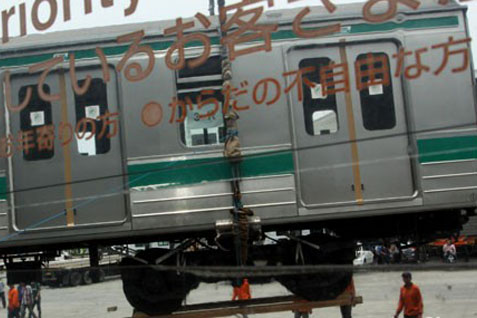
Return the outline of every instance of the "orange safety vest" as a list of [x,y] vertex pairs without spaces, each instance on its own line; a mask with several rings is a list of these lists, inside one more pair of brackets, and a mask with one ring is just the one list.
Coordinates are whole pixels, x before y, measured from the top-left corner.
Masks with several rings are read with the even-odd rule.
[[419,289],[417,285],[413,284],[408,287],[404,286],[401,287],[398,307],[396,313],[400,313],[404,308],[404,315],[411,316],[422,315],[423,311],[423,303],[422,296]]
[[246,300],[251,299],[250,287],[248,281],[246,280],[244,280],[243,284],[239,287],[234,287],[232,300],[236,300],[238,297],[238,300]]
[[18,294],[18,290],[15,288],[13,288],[9,290],[8,295],[8,308],[11,309],[19,308],[20,306]]

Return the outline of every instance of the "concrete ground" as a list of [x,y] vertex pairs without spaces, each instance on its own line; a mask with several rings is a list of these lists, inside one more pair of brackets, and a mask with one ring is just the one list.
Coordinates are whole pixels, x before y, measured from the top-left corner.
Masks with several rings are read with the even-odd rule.
[[[132,309],[125,298],[122,291],[122,282],[118,279],[94,285],[71,288],[46,288],[42,290],[42,296],[43,318],[118,318],[131,317]],[[462,271],[436,271],[414,272],[414,282],[419,285],[423,294],[425,313],[423,317],[458,318],[477,318],[477,269]],[[357,293],[364,297],[364,304],[356,306],[353,311],[353,318],[388,318],[393,317],[398,298],[399,288],[402,284],[399,272],[370,272],[355,274],[355,282]],[[232,288],[223,283],[218,284],[202,284],[199,289],[192,291],[187,300],[188,304],[212,301],[219,301],[230,300],[232,293]],[[278,282],[266,285],[252,286],[251,292],[254,298],[269,296],[287,295],[287,292]],[[312,317],[341,318],[338,308],[326,308],[313,311]],[[294,317],[291,312],[278,313],[250,316],[260,318],[271,318]],[[0,309],[0,317],[6,317],[5,309]],[[108,307],[117,307],[116,311],[108,312]]]

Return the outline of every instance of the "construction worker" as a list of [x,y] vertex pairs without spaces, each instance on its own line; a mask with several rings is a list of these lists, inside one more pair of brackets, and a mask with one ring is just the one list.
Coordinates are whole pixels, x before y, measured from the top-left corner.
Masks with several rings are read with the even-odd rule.
[[19,318],[20,305],[19,298],[18,290],[15,288],[14,284],[9,284],[8,301],[8,318]]
[[238,299],[239,300],[246,300],[251,299],[250,287],[248,281],[248,279],[243,279],[242,284],[239,286],[234,286],[233,295],[232,300],[234,301]]
[[[246,300],[251,299],[250,285],[249,284],[248,279],[243,279],[243,281],[238,284],[234,285],[232,300],[232,301],[239,300]],[[248,318],[248,315],[244,313],[243,315],[242,313],[243,318]]]
[[422,298],[419,287],[412,282],[412,276],[410,272],[404,272],[402,275],[404,286],[401,287],[398,307],[396,311],[395,318],[397,318],[404,308],[404,318],[422,318],[423,312],[423,303]]

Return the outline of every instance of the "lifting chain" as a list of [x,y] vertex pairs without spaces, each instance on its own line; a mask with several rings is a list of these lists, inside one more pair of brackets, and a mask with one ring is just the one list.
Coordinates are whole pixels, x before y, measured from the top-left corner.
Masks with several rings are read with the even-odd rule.
[[[239,266],[246,265],[248,256],[249,234],[249,222],[248,217],[253,215],[252,211],[243,207],[242,198],[240,187],[242,154],[239,136],[238,124],[239,116],[230,106],[234,104],[234,100],[230,100],[227,108],[227,112],[224,116],[226,133],[225,137],[224,156],[230,163],[232,175],[231,185],[233,193],[233,208],[231,212],[233,216],[234,230],[234,243],[236,254],[236,261]],[[233,76],[231,63],[226,46],[222,44],[221,51],[222,71],[223,87],[223,91],[229,91],[232,87],[232,80]],[[227,34],[223,28],[225,21],[221,20],[219,32],[222,39]],[[225,7],[225,0],[218,0],[218,6],[219,12]]]

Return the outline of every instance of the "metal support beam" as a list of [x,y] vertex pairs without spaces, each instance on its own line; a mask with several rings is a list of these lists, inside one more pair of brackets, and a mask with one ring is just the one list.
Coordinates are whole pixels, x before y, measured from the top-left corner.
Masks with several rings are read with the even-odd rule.
[[248,300],[246,301],[232,301],[188,306],[173,314],[153,317],[139,313],[135,314],[133,318],[212,318],[227,317],[239,314],[244,314],[248,315],[255,314],[281,312],[288,312],[300,309],[309,309],[361,304],[363,303],[363,298],[359,296],[353,298],[349,293],[344,293],[337,298],[332,300],[303,302],[298,298],[294,296],[274,297]]

